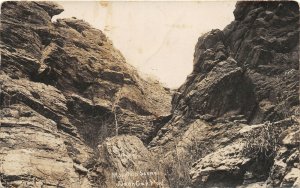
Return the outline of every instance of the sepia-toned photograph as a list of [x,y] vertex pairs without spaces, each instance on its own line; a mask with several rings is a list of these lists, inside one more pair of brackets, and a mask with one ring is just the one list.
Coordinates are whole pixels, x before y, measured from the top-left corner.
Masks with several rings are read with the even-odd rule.
[[203,0],[185,1],[120,1],[1,1],[1,21],[0,108],[0,188],[300,188],[300,128],[299,65],[299,5],[297,1],[208,1]]

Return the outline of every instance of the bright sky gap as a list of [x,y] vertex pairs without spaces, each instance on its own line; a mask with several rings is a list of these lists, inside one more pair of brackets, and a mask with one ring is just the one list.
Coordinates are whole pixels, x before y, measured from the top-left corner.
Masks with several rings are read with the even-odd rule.
[[125,57],[127,62],[135,66],[144,77],[149,76],[155,78],[168,87],[173,88],[179,87],[185,80],[187,75],[191,73],[193,64],[193,55],[196,42],[201,35],[213,29],[222,29],[229,23],[234,20],[233,12],[236,1],[201,1],[179,2],[139,2],[135,1],[129,2],[116,2],[78,1],[62,1],[58,3],[64,7],[65,11],[54,17],[54,19],[75,17],[86,21],[94,27],[103,31],[113,42],[115,47],[119,49]]

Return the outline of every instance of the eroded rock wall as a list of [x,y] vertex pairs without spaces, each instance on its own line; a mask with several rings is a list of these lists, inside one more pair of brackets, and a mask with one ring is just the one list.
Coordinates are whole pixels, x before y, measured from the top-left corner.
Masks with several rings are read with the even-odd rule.
[[[299,187],[299,147],[300,142],[299,91],[299,8],[296,2],[281,2],[237,2],[234,14],[236,19],[223,30],[213,30],[200,37],[195,48],[194,59],[194,68],[184,84],[174,92],[171,109],[170,102],[170,92],[158,83],[141,79],[134,68],[127,64],[121,53],[113,47],[112,42],[100,31],[91,27],[88,23],[74,18],[51,21],[52,17],[62,12],[63,8],[54,3],[44,2],[3,2],[1,9],[1,77],[0,185],[7,187],[112,187],[131,182],[147,183],[155,187]],[[133,176],[125,176],[130,172]]]
[[113,46],[111,41],[100,30],[92,28],[87,22],[73,18],[61,19],[51,22],[52,16],[60,14],[64,8],[53,2],[18,2],[8,1],[1,4],[1,94],[0,159],[1,163],[0,174],[1,184],[6,187],[18,186],[23,187],[100,187],[90,180],[89,171],[93,166],[99,154],[97,147],[108,137],[125,134],[135,135],[142,140],[139,144],[148,143],[155,135],[158,130],[157,118],[163,118],[170,114],[170,93],[157,82],[142,79],[134,68],[128,64],[120,52]]
[[[238,2],[234,12],[235,20],[222,31],[218,29],[213,30],[200,37],[195,48],[193,72],[188,76],[186,81],[175,93],[172,100],[172,116],[170,121],[163,126],[156,136],[150,143],[150,150],[157,154],[169,173],[168,177],[171,181],[171,187],[183,187],[187,186],[202,187],[299,187],[297,181],[300,177],[296,173],[299,168],[299,139],[298,135],[299,123],[299,8],[297,2]],[[287,162],[293,158],[292,162]]]

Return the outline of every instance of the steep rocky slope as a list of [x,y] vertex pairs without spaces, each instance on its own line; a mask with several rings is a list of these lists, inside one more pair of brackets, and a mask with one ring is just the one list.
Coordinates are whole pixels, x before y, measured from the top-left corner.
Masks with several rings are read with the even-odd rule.
[[[149,142],[158,130],[159,122],[168,116],[170,112],[170,93],[157,82],[141,79],[135,69],[127,63],[121,53],[114,48],[110,40],[99,30],[92,28],[88,23],[74,18],[51,21],[52,17],[62,12],[63,8],[53,2],[10,2],[2,3],[1,10],[1,87],[0,168],[0,180],[5,187],[21,186],[26,187],[39,187],[43,185],[50,187],[88,187],[93,185],[88,181],[87,168],[92,167],[99,152],[97,146],[103,142],[105,138],[122,134],[134,135],[141,139],[145,144]],[[138,144],[143,145],[142,141]]]
[[74,18],[51,21],[53,16],[62,12],[63,8],[51,2],[4,2],[1,11],[1,115],[0,138],[0,187],[54,187],[165,187],[177,188],[190,187],[300,187],[300,165],[299,48],[299,8],[296,2],[238,2],[234,12],[235,20],[222,31],[217,29],[209,32],[200,37],[195,48],[193,71],[182,86],[175,91],[171,103],[170,92],[157,83],[141,79],[134,68],[127,64],[124,58],[101,31],[93,28],[86,22]]
[[211,31],[200,37],[195,48],[194,59],[194,69],[185,82],[177,91],[173,97],[172,104],[172,118],[159,132],[150,144],[152,150],[160,156],[162,164],[166,165],[170,173],[171,187],[184,187],[192,184],[195,187],[292,187],[299,187],[300,174],[299,169],[299,127],[299,8],[296,2],[238,2],[234,12],[235,20],[222,31],[217,29]]

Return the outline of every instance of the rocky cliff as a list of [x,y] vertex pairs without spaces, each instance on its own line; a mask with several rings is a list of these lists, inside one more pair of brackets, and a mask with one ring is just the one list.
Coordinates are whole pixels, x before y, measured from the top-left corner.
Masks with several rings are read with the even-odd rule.
[[[300,172],[299,159],[299,67],[299,8],[296,2],[238,2],[234,12],[235,20],[222,31],[217,29],[209,32],[200,37],[195,48],[193,72],[189,75],[186,81],[175,93],[172,100],[172,118],[159,132],[150,144],[151,150],[162,155],[161,162],[169,168],[171,183],[171,187],[184,187],[192,185],[198,187],[299,187]],[[159,151],[169,152],[164,154]]]
[[[1,95],[0,160],[0,178],[3,186],[8,187],[20,186],[27,187],[87,187],[92,186],[88,169],[92,168],[99,155],[97,146],[109,137],[125,134],[130,135],[138,146],[148,143],[159,129],[159,122],[167,118],[170,112],[171,93],[157,82],[142,79],[134,68],[127,63],[121,53],[113,47],[112,42],[99,30],[92,28],[88,23],[74,18],[51,21],[52,17],[62,12],[63,8],[52,2],[14,2],[10,1],[2,3],[1,12]],[[139,137],[142,141],[136,141]]]
[[299,63],[299,8],[296,2],[238,2],[234,12],[235,20],[222,31],[217,29],[209,32],[200,37],[195,48],[193,71],[182,86],[175,91],[171,102],[171,93],[156,82],[142,79],[134,68],[129,65],[119,51],[114,48],[111,41],[99,30],[92,28],[88,23],[74,18],[51,21],[52,17],[62,12],[63,8],[54,3],[46,2],[3,2],[1,9],[1,73],[0,180],[0,187],[131,187],[250,187],[300,187],[300,150]]

